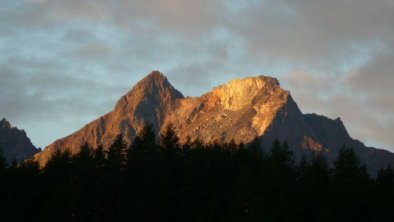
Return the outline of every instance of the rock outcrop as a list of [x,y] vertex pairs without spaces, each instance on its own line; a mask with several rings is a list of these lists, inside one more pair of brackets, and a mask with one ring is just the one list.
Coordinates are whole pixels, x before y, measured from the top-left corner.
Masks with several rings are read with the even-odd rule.
[[0,122],[0,148],[2,148],[4,157],[9,164],[14,160],[20,161],[31,157],[35,154],[40,151],[40,150],[35,147],[27,136],[24,130],[20,130],[17,128],[12,126],[10,122],[4,118]]
[[261,138],[263,147],[270,147],[275,138],[288,142],[297,158],[306,152],[321,152],[331,160],[335,158],[340,148],[345,145],[353,147],[371,167],[371,169],[375,169],[387,163],[394,163],[394,155],[389,152],[366,147],[360,142],[351,138],[340,119],[333,120],[313,114],[302,114],[289,92],[281,88],[277,79],[265,76],[254,77],[235,80],[215,88],[210,92],[199,97],[185,97],[170,84],[165,76],[158,71],[154,71],[142,80],[118,101],[113,111],[88,124],[78,131],[49,145],[44,151],[35,155],[34,159],[44,165],[55,150],[68,150],[72,153],[76,153],[84,143],[88,143],[91,147],[96,148],[101,144],[107,149],[118,134],[122,133],[128,144],[146,122],[152,123],[157,134],[168,124],[172,124],[181,141],[198,139],[208,143],[213,141],[226,142],[233,140],[238,143],[248,143],[256,137]]

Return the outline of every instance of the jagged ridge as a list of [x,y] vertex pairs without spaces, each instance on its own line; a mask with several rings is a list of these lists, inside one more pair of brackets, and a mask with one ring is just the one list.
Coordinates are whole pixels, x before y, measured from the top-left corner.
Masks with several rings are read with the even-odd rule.
[[2,148],[4,156],[7,162],[10,163],[14,160],[20,161],[31,157],[35,154],[40,151],[40,150],[35,147],[27,136],[25,131],[12,126],[10,122],[4,118],[0,122],[0,148]]
[[[262,76],[233,80],[214,89],[201,97],[186,98],[170,84],[165,76],[158,71],[154,71],[136,85],[118,101],[113,111],[88,124],[73,134],[57,141],[35,156],[35,160],[39,161],[42,166],[55,150],[68,150],[72,153],[76,153],[84,143],[88,143],[92,148],[97,148],[101,143],[106,149],[120,132],[124,135],[126,142],[130,142],[145,122],[152,123],[157,134],[169,123],[173,124],[182,142],[189,138],[194,139],[200,139],[206,142],[229,142],[233,140],[238,143],[242,142],[246,143],[260,136],[263,145],[268,148],[275,138],[287,141],[297,157],[304,153],[313,151],[322,152],[330,159],[334,158],[341,147],[344,145],[353,146],[366,162],[371,157],[377,159],[381,155],[379,150],[367,148],[360,142],[351,138],[340,120],[332,120],[325,117],[312,114],[303,115],[288,91],[281,88],[277,79],[270,77]],[[394,155],[385,153],[386,157],[384,163],[394,163]],[[372,168],[376,169],[380,163],[374,161]]]

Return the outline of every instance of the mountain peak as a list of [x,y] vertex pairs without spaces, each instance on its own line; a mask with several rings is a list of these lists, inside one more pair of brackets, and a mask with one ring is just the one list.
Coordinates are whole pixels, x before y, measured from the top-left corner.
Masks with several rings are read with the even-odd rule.
[[0,128],[4,129],[8,129],[12,128],[11,124],[10,123],[7,119],[3,118],[0,122]]
[[174,88],[168,80],[166,76],[159,71],[153,71],[141,80],[133,87],[131,91],[128,92],[126,96],[129,97],[136,97],[136,95],[151,96],[157,96],[157,94],[164,92],[162,91],[167,91],[174,92],[177,96],[182,97],[184,96]]
[[225,85],[235,85],[252,86],[254,85],[259,88],[266,87],[280,87],[279,81],[276,78],[268,76],[260,75],[259,76],[253,77],[248,77],[240,79],[236,79],[232,80],[228,83]]
[[219,86],[217,89],[224,91],[225,91],[225,94],[232,94],[245,95],[264,93],[270,92],[276,89],[280,88],[280,86],[279,82],[276,78],[260,75],[261,76],[253,77],[249,77],[241,79],[236,79],[232,80],[226,84]]
[[24,159],[29,158],[39,151],[31,142],[29,138],[26,135],[25,131],[12,126],[10,122],[4,118],[0,120],[0,146],[3,150],[5,159],[9,163],[15,159],[19,161]]
[[241,79],[236,79],[229,82],[214,89],[212,93],[212,98],[214,102],[219,101],[227,109],[236,111],[254,103],[253,101],[258,101],[262,99],[262,97],[267,98],[277,98],[284,101],[287,100],[288,92],[280,88],[279,81],[275,78],[261,75],[256,77],[249,77]]
[[169,99],[169,100],[173,100],[177,98],[183,98],[183,95],[171,85],[167,79],[161,72],[157,71],[153,71],[140,81],[125,95],[119,100],[117,104],[115,109],[128,107],[127,110],[130,110],[130,105],[136,106],[142,102],[140,101],[144,101],[144,103],[150,103],[147,101],[158,99],[165,97]]
[[157,70],[154,70],[144,78],[155,79],[166,79],[166,76],[164,74]]
[[139,85],[146,85],[144,86],[151,85],[159,85],[163,84],[167,85],[171,85],[168,81],[166,76],[162,73],[159,71],[152,71],[151,73],[147,75],[147,76],[137,83],[137,87]]

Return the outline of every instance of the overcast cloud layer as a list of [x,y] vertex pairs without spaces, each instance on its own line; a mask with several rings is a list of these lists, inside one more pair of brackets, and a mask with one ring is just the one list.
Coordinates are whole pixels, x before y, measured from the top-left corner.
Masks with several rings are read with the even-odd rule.
[[390,0],[226,0],[143,0],[139,1],[125,0],[110,1],[104,0],[0,0],[0,117],[6,117],[15,125],[26,130],[35,145],[43,147],[57,139],[65,136],[112,109],[118,98],[125,93],[140,79],[153,70],[159,70],[166,74],[175,87],[188,96],[197,96],[217,85],[234,78],[263,74],[278,77],[284,88],[289,89],[303,112],[315,112],[332,118],[341,117],[352,136],[371,146],[381,147],[394,151],[394,1]]

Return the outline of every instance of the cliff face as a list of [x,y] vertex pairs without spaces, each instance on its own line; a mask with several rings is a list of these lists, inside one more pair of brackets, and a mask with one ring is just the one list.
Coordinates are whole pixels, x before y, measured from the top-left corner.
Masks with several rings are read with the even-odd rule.
[[165,123],[172,123],[182,140],[189,136],[193,139],[200,139],[206,142],[212,142],[215,140],[226,142],[230,142],[233,138],[237,143],[251,141],[255,136],[263,135],[270,125],[280,109],[287,104],[290,96],[288,91],[281,89],[277,80],[269,77],[260,76],[255,78],[248,78],[240,80],[234,80],[225,85],[219,86],[212,91],[200,97],[194,98],[189,98],[181,100],[175,110],[166,119]]
[[345,145],[354,147],[363,159],[379,165],[378,161],[370,161],[369,158],[378,159],[382,156],[386,155],[387,162],[394,162],[392,153],[382,155],[380,150],[367,148],[360,142],[351,138],[348,134],[340,119],[334,120],[313,114],[303,115],[288,91],[281,88],[277,79],[264,76],[234,80],[218,87],[200,97],[184,98],[182,94],[172,87],[164,75],[159,72],[155,71],[142,80],[129,92],[118,101],[113,111],[88,124],[77,132],[62,139],[56,141],[34,157],[43,166],[55,150],[68,150],[72,153],[76,153],[85,142],[96,149],[101,143],[106,149],[119,133],[123,133],[126,141],[130,142],[145,122],[153,123],[157,136],[166,125],[172,123],[181,141],[185,141],[189,136],[192,140],[200,139],[206,142],[229,142],[233,140],[238,143],[242,142],[246,143],[260,136],[263,147],[270,147],[275,138],[287,141],[297,157],[304,153],[313,151],[322,152],[330,159],[334,158],[341,147]]
[[24,131],[12,126],[5,118],[0,121],[0,146],[3,150],[3,154],[8,163],[10,163],[14,160],[20,161],[31,157],[39,151],[31,142]]

